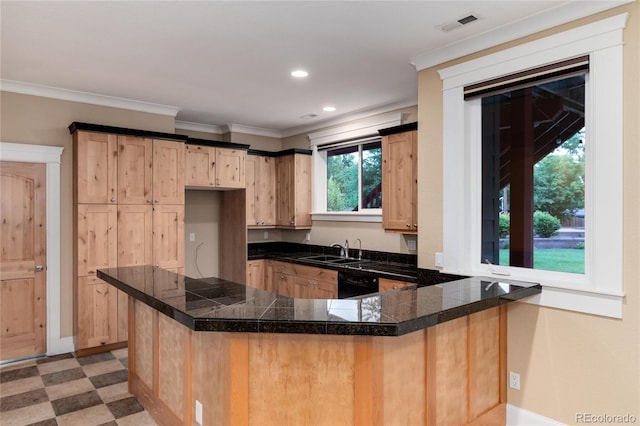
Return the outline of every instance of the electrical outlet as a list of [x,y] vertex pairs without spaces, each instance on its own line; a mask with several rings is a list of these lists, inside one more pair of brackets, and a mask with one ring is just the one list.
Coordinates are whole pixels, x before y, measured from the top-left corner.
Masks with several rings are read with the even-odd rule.
[[311,239],[311,237],[310,232],[307,232],[306,235],[306,241],[310,241]]
[[269,233],[268,231],[264,231],[263,239],[264,238],[266,241],[269,237]]
[[435,255],[435,266],[438,267],[443,267],[443,253],[439,252],[436,252]]
[[199,425],[203,425],[203,409],[202,404],[197,399],[195,402],[195,420]]
[[194,234],[193,232],[189,234],[189,240],[190,242],[194,242],[195,240],[195,232]]
[[509,375],[509,382],[510,388],[517,390],[520,390],[520,376],[519,374],[514,372],[510,372]]
[[416,249],[416,240],[407,240],[407,246],[408,250],[413,251],[417,250]]

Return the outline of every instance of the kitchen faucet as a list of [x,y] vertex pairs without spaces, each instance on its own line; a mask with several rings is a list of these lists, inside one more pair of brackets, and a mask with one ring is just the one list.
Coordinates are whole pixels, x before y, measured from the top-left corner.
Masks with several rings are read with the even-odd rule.
[[358,260],[362,260],[362,247],[361,249],[362,243],[360,238],[357,238],[355,241],[359,243],[358,252]]
[[345,240],[345,245],[344,247],[345,253],[344,257],[347,258],[349,257],[349,244],[348,240]]
[[345,252],[345,248],[341,245],[337,243],[333,243],[329,246],[334,247],[339,247],[340,249],[340,256],[345,257],[346,257]]

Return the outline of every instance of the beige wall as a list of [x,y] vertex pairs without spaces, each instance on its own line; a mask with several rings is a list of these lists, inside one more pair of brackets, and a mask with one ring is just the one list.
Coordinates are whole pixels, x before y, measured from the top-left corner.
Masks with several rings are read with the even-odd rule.
[[0,140],[6,142],[47,145],[64,147],[61,166],[61,239],[60,243],[61,263],[61,300],[60,304],[61,318],[61,337],[71,336],[73,331],[72,252],[73,254],[72,234],[73,202],[72,139],[67,127],[74,121],[174,133],[174,118],[172,117],[79,103],[4,92],[0,92]]
[[638,165],[640,161],[640,89],[638,85],[640,40],[640,4],[635,2],[607,12],[464,58],[421,71],[419,75],[419,162],[425,166],[419,171],[419,213],[420,219],[419,264],[424,267],[433,267],[434,253],[442,249],[442,86],[436,70],[464,61],[570,28],[624,12],[630,12],[630,17],[624,35],[624,196],[624,253],[623,264],[625,300],[622,320],[613,319],[520,303],[510,305],[508,317],[508,368],[521,374],[521,391],[508,390],[508,403],[568,424],[576,424],[576,413],[587,412],[596,414],[623,415],[628,413],[640,418],[640,293],[638,286],[640,279],[640,178]]

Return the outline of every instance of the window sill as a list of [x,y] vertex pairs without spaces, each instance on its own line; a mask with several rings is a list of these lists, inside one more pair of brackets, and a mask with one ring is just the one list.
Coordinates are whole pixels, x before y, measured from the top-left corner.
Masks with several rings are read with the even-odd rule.
[[315,213],[312,213],[312,221],[328,221],[351,222],[359,222],[382,223],[382,213],[374,213],[352,212],[319,212]]

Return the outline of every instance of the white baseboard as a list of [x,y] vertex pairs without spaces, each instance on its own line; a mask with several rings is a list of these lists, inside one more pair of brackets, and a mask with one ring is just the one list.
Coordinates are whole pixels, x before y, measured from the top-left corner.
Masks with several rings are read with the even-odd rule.
[[507,405],[507,426],[559,426],[564,424],[562,423],[527,410],[508,404]]
[[46,356],[51,356],[75,351],[75,349],[72,336],[67,337],[56,339],[52,339],[48,344]]

